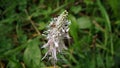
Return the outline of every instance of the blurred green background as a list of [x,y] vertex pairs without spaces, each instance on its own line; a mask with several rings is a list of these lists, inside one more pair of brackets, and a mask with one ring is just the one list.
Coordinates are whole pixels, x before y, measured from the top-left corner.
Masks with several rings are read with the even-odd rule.
[[68,50],[64,52],[62,53],[64,54],[58,54],[58,58],[57,67],[55,68],[119,68],[120,66],[120,0],[0,0],[0,68],[54,68],[53,64],[47,59],[46,59],[42,61],[41,59],[44,55],[46,51],[43,49],[41,49],[41,47],[46,41],[46,40],[42,35],[43,31],[45,31],[48,24],[50,23],[51,19],[57,16],[66,9],[69,12],[68,19],[71,20],[70,32],[71,39],[65,39],[65,43],[68,48]]

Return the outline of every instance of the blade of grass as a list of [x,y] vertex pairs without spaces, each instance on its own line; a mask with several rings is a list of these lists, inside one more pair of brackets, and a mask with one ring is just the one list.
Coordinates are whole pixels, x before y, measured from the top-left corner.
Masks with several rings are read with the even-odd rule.
[[6,51],[6,52],[0,55],[0,58],[5,57],[11,55],[13,55],[14,53],[14,55],[26,47],[27,45],[24,44],[14,49]]
[[104,25],[106,25],[105,38],[105,46],[106,46],[108,42],[107,43],[108,38],[108,35],[110,36],[110,39],[111,51],[112,56],[114,53],[113,43],[113,39],[111,34],[110,35],[108,34],[111,33],[112,33],[111,28],[111,23],[108,15],[107,12],[101,3],[100,0],[97,0],[98,7],[99,7],[102,15],[105,20],[106,24]]
[[[1,54],[0,53],[0,58],[6,57],[14,54],[15,55],[16,54],[25,48],[30,41],[32,41],[30,38],[27,42],[21,45],[16,48],[9,50]],[[38,38],[42,37],[40,36],[36,37]]]

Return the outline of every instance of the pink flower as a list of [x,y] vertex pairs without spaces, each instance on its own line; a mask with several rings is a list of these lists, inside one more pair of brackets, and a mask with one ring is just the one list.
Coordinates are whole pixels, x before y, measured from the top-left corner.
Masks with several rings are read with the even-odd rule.
[[48,41],[47,43],[42,46],[42,48],[46,48],[47,50],[46,54],[45,55],[42,59],[42,60],[48,55],[50,55],[49,59],[51,59],[55,61],[57,61],[57,54],[63,51],[63,50],[67,50],[67,48],[64,43],[63,39],[66,38],[70,38],[68,33],[69,29],[70,22],[71,21],[67,20],[68,12],[65,10],[63,13],[58,16],[59,17],[53,18],[53,19],[50,23],[48,27],[48,29],[49,30],[45,31],[47,33],[46,37]]

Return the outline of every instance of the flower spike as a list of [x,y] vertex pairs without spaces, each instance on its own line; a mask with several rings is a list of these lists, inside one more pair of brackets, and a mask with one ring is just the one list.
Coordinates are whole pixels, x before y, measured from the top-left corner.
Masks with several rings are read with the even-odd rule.
[[46,34],[48,35],[45,35],[48,41],[46,41],[48,42],[41,47],[47,49],[47,53],[45,55],[42,59],[43,60],[46,56],[50,55],[48,56],[52,56],[48,59],[51,59],[55,61],[57,61],[57,54],[63,51],[63,50],[67,50],[67,48],[64,43],[63,39],[66,38],[68,38],[69,40],[70,37],[68,32],[69,30],[70,21],[67,19],[68,13],[65,9],[65,11],[61,13],[58,17],[54,18],[53,19],[50,23],[48,27],[48,30],[44,32],[48,33]]

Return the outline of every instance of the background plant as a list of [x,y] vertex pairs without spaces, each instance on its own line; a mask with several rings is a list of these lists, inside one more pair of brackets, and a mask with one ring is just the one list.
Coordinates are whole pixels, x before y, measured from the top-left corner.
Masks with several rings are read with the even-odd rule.
[[120,0],[1,0],[0,3],[0,55],[0,67],[3,68],[39,68],[50,67],[53,65],[47,60],[41,61],[41,59],[44,55],[45,51],[40,48],[46,41],[46,40],[42,35],[43,31],[46,30],[46,26],[48,25],[51,18],[58,16],[62,11],[67,10],[69,13],[69,19],[72,22],[70,27],[70,31],[71,39],[65,39],[65,42],[69,50],[67,52],[63,52],[66,54],[59,54],[58,56],[60,60],[58,60],[57,66],[63,68],[69,67],[70,68],[119,68],[120,64],[120,52],[119,54],[120,48],[120,18],[120,3],[119,5]]

